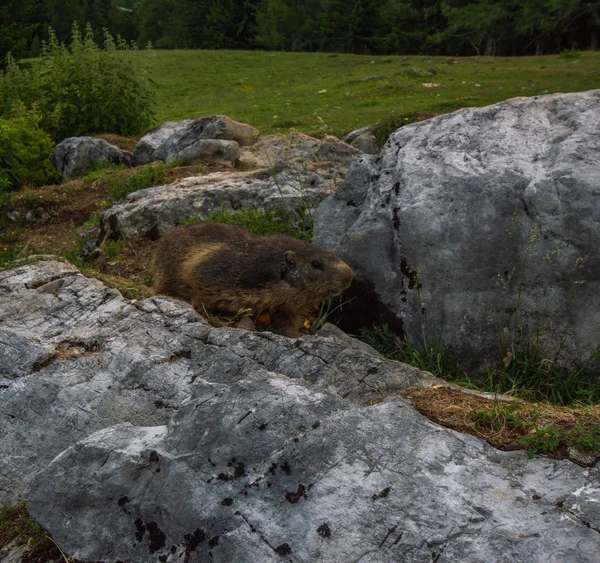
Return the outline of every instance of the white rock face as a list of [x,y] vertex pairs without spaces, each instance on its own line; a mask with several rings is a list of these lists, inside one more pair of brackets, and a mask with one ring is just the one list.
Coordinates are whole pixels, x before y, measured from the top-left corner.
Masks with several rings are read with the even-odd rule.
[[[143,136],[137,144],[133,152],[133,158],[136,165],[146,164],[155,160],[163,160],[167,162],[174,160],[181,160],[185,162],[198,158],[208,150],[206,145],[198,142],[204,140],[216,140],[237,142],[238,146],[248,146],[254,144],[259,136],[259,131],[249,125],[240,123],[222,115],[217,115],[195,119],[183,120],[179,122],[167,122],[157,129]],[[230,146],[229,151],[234,150]]]
[[504,354],[514,336],[516,343],[536,342],[551,353],[561,349],[563,358],[586,359],[600,343],[600,178],[600,90],[581,93],[512,99],[489,107],[463,110],[403,127],[390,137],[379,156],[358,158],[341,187],[318,208],[314,242],[334,250],[351,266],[359,279],[372,282],[378,295],[403,321],[407,334],[416,340],[423,326],[429,343],[440,339],[456,351],[460,359],[477,367],[497,359],[500,343]]
[[353,346],[349,339],[310,337],[291,339],[272,334],[210,327],[186,304],[162,297],[131,303],[97,281],[82,277],[72,266],[46,261],[0,273],[0,346],[11,349],[2,357],[24,358],[0,383],[0,501],[9,504],[24,496],[31,515],[47,528],[66,555],[80,561],[187,562],[340,561],[504,561],[596,563],[600,547],[600,471],[540,457],[528,460],[524,452],[499,452],[478,439],[434,425],[394,394],[401,389],[438,383],[426,373]]

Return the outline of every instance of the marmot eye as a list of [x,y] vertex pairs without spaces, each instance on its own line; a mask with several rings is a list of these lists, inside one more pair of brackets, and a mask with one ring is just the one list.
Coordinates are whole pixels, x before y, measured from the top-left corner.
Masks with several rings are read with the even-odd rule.
[[319,260],[316,259],[311,262],[311,265],[313,268],[322,270],[323,269],[323,265],[322,264]]

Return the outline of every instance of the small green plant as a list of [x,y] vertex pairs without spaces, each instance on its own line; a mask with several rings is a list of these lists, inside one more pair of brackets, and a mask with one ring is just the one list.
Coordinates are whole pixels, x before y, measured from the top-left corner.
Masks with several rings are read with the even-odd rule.
[[49,28],[49,41],[42,44],[40,58],[32,60],[26,68],[19,65],[12,57],[8,56],[6,71],[0,73],[0,115],[6,114],[16,99],[20,99],[29,109],[37,102],[41,118],[41,127],[56,139],[93,132],[111,132],[126,135],[134,135],[148,128],[154,121],[154,96],[148,74],[137,63],[131,52],[137,48],[120,38],[115,39],[105,30],[103,47],[98,46],[93,39],[94,33],[89,23],[83,35],[75,22],[69,47],[59,43],[53,30]]
[[121,252],[124,246],[124,242],[121,238],[117,240],[111,240],[106,242],[103,246],[104,253],[107,258],[111,259],[117,257]]
[[384,357],[412,365],[424,371],[428,371],[437,376],[453,381],[469,383],[465,378],[463,369],[456,361],[450,349],[443,346],[441,342],[417,347],[407,338],[402,339],[388,328],[388,324],[371,328],[362,327],[359,331],[359,338],[380,352]]
[[99,226],[101,214],[100,212],[95,212],[90,217],[81,227],[75,236],[76,243],[74,248],[69,251],[65,254],[65,258],[74,265],[78,267],[83,266],[83,261],[82,256],[84,255],[86,247],[94,241],[98,235],[101,226]]
[[[317,332],[327,321],[330,316],[338,309],[342,309],[345,304],[350,301],[342,302],[339,297],[338,299],[328,299],[323,301],[320,306],[319,311],[316,317],[309,326],[305,328],[310,328],[310,332],[313,333]],[[338,304],[334,306],[335,302]]]
[[469,418],[485,427],[496,431],[505,428],[507,425],[516,430],[523,430],[526,426],[526,421],[518,414],[514,411],[518,410],[518,405],[512,404],[508,404],[498,401],[496,401],[492,409],[478,409],[472,410],[469,414]]
[[570,405],[576,403],[597,404],[600,400],[600,380],[587,373],[587,368],[600,358],[600,346],[585,361],[576,366],[565,366],[543,354],[538,346],[527,344],[521,347],[513,346],[499,363],[484,376],[479,379],[482,387],[495,391],[509,393],[530,400],[546,401],[560,405]]
[[577,421],[576,429],[574,433],[575,435],[573,442],[574,447],[581,450],[600,451],[600,424],[592,424],[587,426],[581,421]]
[[45,184],[58,179],[59,175],[50,162],[49,157],[52,152],[54,145],[48,134],[39,127],[41,116],[35,108],[28,111],[21,102],[16,101],[6,118],[0,118],[0,191],[12,190],[20,183]]
[[534,454],[548,454],[557,448],[566,438],[565,433],[552,424],[548,426],[540,426],[534,425],[534,435],[521,438],[519,442],[527,448],[528,457],[532,458]]
[[24,247],[13,245],[2,245],[0,248],[0,268],[5,268],[10,266],[20,255]]
[[129,168],[123,164],[117,164],[111,163],[104,161],[94,161],[85,176],[82,177],[82,180],[86,181],[91,182],[101,179],[110,174],[116,172]]
[[106,177],[106,193],[111,197],[113,201],[121,201],[129,194],[142,189],[160,185],[164,183],[166,177],[167,165],[161,164],[137,168],[132,172],[115,173]]

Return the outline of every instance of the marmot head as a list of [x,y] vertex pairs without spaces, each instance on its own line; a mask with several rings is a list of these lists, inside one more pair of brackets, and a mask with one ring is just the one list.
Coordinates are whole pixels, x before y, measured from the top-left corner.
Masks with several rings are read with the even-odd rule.
[[339,295],[350,286],[353,276],[352,269],[343,261],[334,254],[318,247],[310,247],[306,249],[287,250],[283,256],[283,264],[281,273],[282,280],[299,289],[308,291],[321,300]]

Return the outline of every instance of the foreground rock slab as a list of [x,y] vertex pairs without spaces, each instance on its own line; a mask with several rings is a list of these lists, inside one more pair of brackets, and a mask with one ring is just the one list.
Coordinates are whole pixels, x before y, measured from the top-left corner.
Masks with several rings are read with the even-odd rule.
[[187,304],[159,297],[132,304],[97,281],[86,279],[69,265],[48,261],[0,272],[0,346],[11,348],[4,356],[22,359],[0,379],[0,498],[7,504],[26,494],[31,515],[47,528],[67,555],[81,561],[189,562],[324,561],[596,561],[600,546],[600,489],[598,468],[583,469],[569,462],[527,457],[523,452],[499,452],[480,440],[434,425],[393,393],[408,386],[431,385],[437,380],[409,366],[389,361],[336,336],[289,339],[272,334],[209,327]]
[[96,431],[121,422],[147,426],[166,424],[184,400],[191,396],[199,378],[220,380],[238,372],[242,366],[266,369],[290,378],[304,379],[350,401],[366,403],[413,385],[430,385],[435,379],[410,366],[384,360],[353,345],[347,340],[312,337],[294,340],[270,333],[255,333],[234,329],[218,329],[211,327],[186,303],[159,297],[132,304],[97,280],[84,278],[72,265],[49,261],[0,272],[0,358],[3,362],[0,371],[0,501],[13,502],[23,495],[33,474],[44,467],[59,453]]
[[475,367],[496,361],[499,345],[505,354],[513,341],[528,342],[552,354],[561,349],[564,359],[586,360],[600,343],[600,229],[600,201],[598,194],[600,151],[600,91],[513,99],[484,108],[466,109],[403,127],[391,136],[378,157],[360,157],[349,172],[343,185],[318,208],[313,242],[333,250],[352,266],[358,279],[372,283],[381,301],[402,319],[407,334],[414,339],[424,330],[429,343],[441,340],[456,351],[459,360]]

